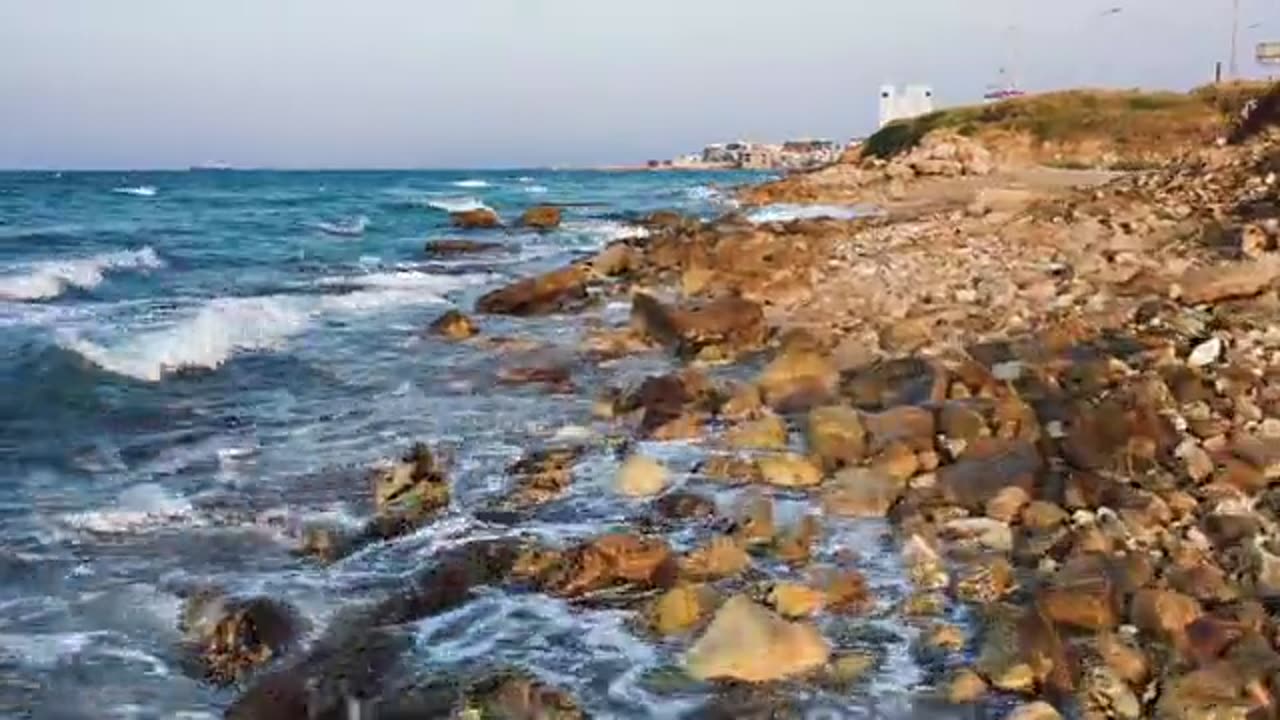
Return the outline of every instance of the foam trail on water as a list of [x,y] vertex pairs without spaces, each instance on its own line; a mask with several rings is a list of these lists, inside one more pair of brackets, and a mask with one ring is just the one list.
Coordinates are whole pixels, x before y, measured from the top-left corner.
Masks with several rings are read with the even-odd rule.
[[871,215],[872,211],[862,206],[828,205],[774,204],[761,207],[747,214],[749,222],[760,224],[775,222],[787,222],[808,219],[827,219],[850,220]]
[[0,277],[0,298],[23,301],[46,300],[60,296],[70,288],[91,289],[102,283],[107,272],[113,271],[158,269],[164,265],[151,246],[135,250],[106,253],[85,258],[39,262],[28,266],[16,273]]
[[324,233],[335,236],[352,237],[363,235],[369,225],[369,218],[362,215],[346,222],[318,222],[313,225],[314,228]]
[[113,188],[112,193],[143,197],[153,197],[158,193],[158,189],[154,186],[146,185],[141,186],[123,187]]
[[449,213],[453,213],[464,212],[474,210],[487,210],[491,209],[484,203],[477,199],[468,197],[466,198],[444,198],[427,201],[427,205],[434,209]]
[[650,233],[646,228],[612,220],[587,220],[585,221],[565,223],[562,227],[564,231],[588,236],[604,241],[605,243],[629,239],[637,239],[649,237]]
[[477,179],[469,179],[452,183],[453,186],[461,188],[483,188],[490,187],[490,183],[486,181]]

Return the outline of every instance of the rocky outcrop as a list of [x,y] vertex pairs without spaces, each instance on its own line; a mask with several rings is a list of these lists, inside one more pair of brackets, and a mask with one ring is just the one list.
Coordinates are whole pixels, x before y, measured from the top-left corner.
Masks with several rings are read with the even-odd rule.
[[519,280],[512,284],[486,294],[477,301],[476,308],[478,312],[503,315],[530,316],[544,315],[567,310],[582,302],[587,296],[588,270],[582,266],[572,265],[537,276]]
[[294,608],[264,597],[236,598],[214,590],[202,590],[187,598],[184,604],[179,628],[183,634],[183,640],[198,662],[206,679],[219,684],[230,684],[244,679],[254,670],[284,655],[301,641],[307,625]]
[[459,212],[450,213],[450,218],[454,226],[462,230],[485,229],[491,229],[501,227],[501,220],[495,211],[487,208],[478,208]]
[[667,306],[649,295],[637,294],[633,299],[631,318],[632,329],[638,334],[673,348],[682,356],[715,359],[726,359],[761,347],[767,338],[768,332],[761,306],[741,298],[726,297],[690,308],[678,308]]
[[561,224],[562,214],[560,208],[552,206],[538,206],[529,209],[523,213],[520,223],[522,226],[543,231],[555,229]]
[[689,674],[698,679],[729,679],[750,682],[768,682],[812,672],[826,663],[830,655],[830,646],[814,626],[788,622],[743,596],[735,596],[727,601],[717,612],[710,626],[686,654],[684,663]]
[[450,486],[447,478],[430,449],[425,444],[418,444],[400,461],[373,474],[372,482],[376,513],[367,533],[379,538],[388,539],[411,532],[433,518],[448,506],[450,498]]

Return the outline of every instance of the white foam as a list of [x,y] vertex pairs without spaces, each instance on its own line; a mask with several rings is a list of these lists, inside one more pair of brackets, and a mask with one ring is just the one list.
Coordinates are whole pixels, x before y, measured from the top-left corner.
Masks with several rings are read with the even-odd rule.
[[448,213],[454,213],[465,212],[475,210],[493,210],[481,201],[475,198],[469,197],[462,198],[442,198],[430,200],[426,203],[430,207]]
[[369,225],[369,218],[365,216],[361,215],[349,221],[343,222],[318,222],[312,226],[326,234],[349,237],[363,235]]
[[549,190],[546,186],[540,185],[529,185],[525,187],[525,192],[529,194],[545,194],[549,192]]
[[870,215],[871,211],[863,206],[829,205],[775,204],[761,207],[747,214],[747,218],[750,222],[758,224],[810,219],[827,219],[850,220]]
[[139,186],[113,188],[112,193],[143,197],[153,197],[159,192],[155,186],[145,185]]
[[461,188],[485,188],[490,187],[490,183],[486,181],[477,179],[469,179],[452,183],[453,186]]
[[321,279],[319,286],[359,286],[365,289],[339,295],[280,295],[212,299],[199,308],[195,313],[171,325],[134,334],[121,342],[105,345],[78,336],[63,336],[60,344],[108,372],[156,383],[169,374],[184,369],[216,369],[237,355],[281,350],[291,339],[309,329],[318,320],[330,314],[364,313],[395,307],[446,302],[443,294],[490,278],[480,275],[449,276],[410,271]]
[[562,227],[565,231],[588,235],[605,243],[628,239],[637,239],[649,237],[650,233],[648,229],[640,226],[612,220],[588,220],[565,223]]
[[100,285],[109,271],[137,270],[144,271],[163,267],[163,263],[151,246],[136,250],[122,251],[101,254],[85,258],[45,261],[23,266],[16,273],[0,276],[0,298],[23,301],[44,300],[58,297],[72,287],[90,289]]
[[69,514],[62,517],[62,521],[72,528],[97,534],[122,534],[142,531],[179,522],[191,521],[193,507],[189,500],[172,495],[163,486],[153,483],[148,483],[129,488],[120,495],[114,507],[106,509]]

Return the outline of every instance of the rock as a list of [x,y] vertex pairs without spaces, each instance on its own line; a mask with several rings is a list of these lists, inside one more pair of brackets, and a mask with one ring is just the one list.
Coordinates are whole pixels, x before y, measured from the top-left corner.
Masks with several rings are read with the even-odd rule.
[[210,590],[195,593],[184,602],[179,629],[184,633],[184,643],[190,647],[200,661],[207,679],[220,684],[228,684],[243,679],[253,670],[280,656],[300,642],[305,626],[296,609],[265,597],[235,598]]
[[450,217],[454,226],[463,229],[490,229],[500,227],[501,221],[496,212],[487,208],[474,209],[451,213]]
[[697,584],[681,584],[667,591],[654,600],[647,613],[650,625],[657,634],[664,636],[681,634],[695,628],[705,617],[709,616],[718,601],[715,591],[708,586]]
[[865,415],[863,422],[868,436],[870,453],[876,454],[894,445],[902,445],[914,452],[934,451],[936,427],[933,413],[926,409],[912,406],[898,406],[879,413]]
[[977,669],[995,687],[1007,692],[1028,693],[1041,684],[1068,690],[1073,684],[1069,660],[1061,640],[1050,621],[1033,608],[1025,611],[1006,605],[988,607],[984,640],[977,663]]
[[1130,612],[1131,622],[1141,630],[1150,634],[1163,641],[1177,644],[1185,640],[1185,629],[1204,613],[1199,601],[1175,591],[1152,589],[1142,589],[1135,594],[1131,603]]
[[623,495],[635,498],[656,496],[668,486],[669,476],[667,469],[658,460],[634,454],[620,468],[615,484],[616,490]]
[[945,695],[948,702],[955,705],[962,705],[975,704],[986,695],[988,688],[986,681],[977,673],[971,669],[963,668],[947,683]]
[[[588,717],[569,693],[517,672],[499,674],[474,684],[468,691],[461,710],[449,716],[460,718],[509,718],[513,720],[584,720]],[[432,715],[411,712],[399,717],[427,717]],[[392,717],[392,715],[379,713],[376,717]]]
[[524,211],[520,222],[522,226],[544,231],[554,229],[560,225],[563,214],[559,208],[552,206],[537,206]]
[[679,561],[679,572],[682,577],[696,581],[715,580],[738,575],[747,569],[751,563],[751,559],[740,541],[736,539],[722,536],[713,538],[708,544],[691,552]]
[[956,579],[955,588],[955,596],[964,602],[986,604],[1000,600],[1013,591],[1016,587],[1013,568],[1007,559],[998,555],[981,557],[975,562],[964,567]]
[[1239,669],[1229,662],[1222,661],[1170,679],[1164,683],[1163,691],[1157,701],[1153,717],[1157,720],[1249,720],[1258,716],[1253,711],[1259,700],[1245,687],[1246,683]]
[[1246,259],[1257,260],[1263,257],[1271,248],[1272,243],[1266,230],[1256,224],[1250,223],[1241,228],[1240,237],[1240,252]]
[[499,369],[497,375],[497,382],[504,385],[538,385],[548,392],[563,394],[568,394],[573,392],[575,388],[571,379],[573,370],[567,365],[552,362],[547,364],[538,364],[526,366],[507,366]]
[[1223,346],[1222,339],[1215,337],[1195,347],[1189,355],[1187,359],[1187,366],[1194,368],[1202,368],[1210,365],[1217,361],[1222,354]]
[[726,434],[724,442],[730,448],[742,450],[784,450],[787,446],[788,432],[785,422],[778,416],[771,413],[756,420],[748,421],[730,429]]
[[706,375],[696,370],[690,369],[679,373],[650,377],[643,381],[638,388],[623,398],[616,408],[623,413],[640,412],[639,435],[655,439],[676,439],[682,437],[697,437],[703,423],[720,403],[721,399]]
[[852,569],[839,569],[829,571],[823,574],[820,584],[825,594],[825,604],[829,611],[839,613],[861,613],[870,609],[875,604],[868,582],[862,574]]
[[940,536],[952,542],[968,544],[982,549],[1005,553],[1011,552],[1013,548],[1013,538],[1011,528],[1006,524],[990,518],[959,518],[946,522],[940,529]]
[[803,565],[811,559],[813,546],[821,538],[821,527],[818,518],[813,515],[806,515],[793,527],[776,541],[775,552],[778,559],[784,562],[797,565]]
[[450,490],[448,481],[428,447],[417,443],[401,461],[386,469],[374,473],[372,479],[376,514],[367,533],[377,537],[387,539],[410,532],[435,516],[449,504]]
[[560,497],[572,484],[572,468],[584,452],[580,447],[546,449],[528,453],[507,469],[509,473],[517,478],[513,491],[504,504],[507,508],[519,510],[544,504]]
[[834,396],[839,382],[839,373],[830,359],[818,353],[809,351],[791,351],[783,354],[771,362],[763,371],[758,381],[765,402],[772,407],[781,411],[805,409],[827,402]]
[[696,468],[695,472],[704,478],[722,483],[737,484],[748,484],[762,482],[762,478],[758,465],[750,460],[728,455],[715,455],[710,457]]
[[1032,703],[1024,704],[1016,708],[1007,716],[1006,720],[1062,720],[1061,714],[1051,705],[1042,701],[1038,701]]
[[1101,659],[1116,676],[1125,682],[1137,686],[1144,684],[1150,678],[1150,664],[1144,652],[1135,641],[1114,633],[1104,633],[1098,637],[1097,649]]
[[631,586],[643,589],[668,586],[676,573],[669,546],[661,538],[619,533],[603,536],[572,549],[535,574],[534,580],[549,593],[563,597],[574,598],[617,586]]
[[1181,293],[1180,299],[1187,304],[1215,303],[1226,299],[1251,297],[1268,288],[1280,275],[1280,258],[1266,258],[1261,260],[1227,263],[1204,267],[1193,268],[1182,275],[1178,282]]
[[706,357],[710,355],[712,359],[726,359],[761,346],[767,337],[767,328],[762,308],[758,304],[741,298],[725,297],[691,308],[672,308],[643,293],[637,293],[633,298],[631,326],[640,335],[662,344],[674,347],[680,355],[688,357]]
[[450,310],[432,322],[429,328],[432,333],[456,341],[465,340],[478,334],[479,330],[475,323],[467,316],[457,310]]
[[981,512],[989,501],[1007,487],[1019,487],[1028,492],[1033,489],[1036,477],[1043,467],[1043,461],[1037,448],[1033,444],[1022,442],[994,443],[979,453],[972,448],[954,464],[940,468],[937,474],[937,487],[947,501],[960,505],[976,512]]
[[826,593],[803,585],[792,583],[779,583],[773,587],[769,595],[769,602],[779,614],[789,619],[806,618],[818,614],[824,607],[826,600]]
[[686,654],[685,666],[690,675],[699,680],[731,679],[749,682],[768,682],[804,674],[823,666],[830,656],[830,646],[817,629],[809,625],[788,622],[743,596],[735,596],[726,602],[717,612],[710,626]]
[[1231,439],[1230,452],[1235,456],[1260,472],[1263,479],[1267,481],[1280,480],[1280,439],[1259,437],[1242,434],[1238,434]]
[[824,486],[822,492],[823,509],[828,514],[846,517],[863,518],[885,517],[904,490],[903,483],[882,472],[868,468],[852,467],[840,471],[833,480]]
[[616,277],[625,275],[639,267],[641,261],[636,250],[626,243],[613,243],[608,246],[592,259],[591,265],[595,272],[604,277]]
[[512,284],[486,294],[477,301],[476,308],[479,312],[504,315],[525,316],[543,315],[561,311],[586,297],[588,274],[583,266],[572,265],[537,276],[521,279]]
[[1021,513],[1021,519],[1024,526],[1035,531],[1047,531],[1056,529],[1066,523],[1070,517],[1067,512],[1055,504],[1044,501],[1036,501],[1027,505]]
[[985,515],[1002,522],[1011,523],[1021,515],[1022,511],[1030,502],[1030,497],[1026,490],[1018,486],[1010,486],[1001,490],[986,504]]
[[763,482],[776,486],[790,488],[799,488],[812,487],[821,484],[823,479],[821,470],[808,459],[793,453],[783,453],[763,456],[756,460]]
[[668,520],[694,520],[714,517],[717,511],[715,502],[709,498],[690,492],[675,491],[665,495],[654,502],[654,510],[658,517]]
[[426,242],[423,250],[428,256],[449,257],[460,255],[493,253],[505,250],[504,246],[498,243],[459,239],[446,239]]
[[735,538],[749,546],[768,544],[773,542],[776,531],[773,510],[773,504],[770,498],[755,490],[747,492],[740,500],[736,512],[736,526],[733,534]]
[[859,414],[850,407],[836,405],[816,408],[809,412],[807,430],[807,443],[810,454],[829,472],[860,462],[865,456],[867,451],[866,433]]
[[1040,591],[1037,596],[1039,606],[1047,618],[1056,623],[1079,629],[1096,631],[1115,627],[1119,622],[1119,607],[1121,598],[1108,577],[1103,576],[1093,576],[1062,578]]

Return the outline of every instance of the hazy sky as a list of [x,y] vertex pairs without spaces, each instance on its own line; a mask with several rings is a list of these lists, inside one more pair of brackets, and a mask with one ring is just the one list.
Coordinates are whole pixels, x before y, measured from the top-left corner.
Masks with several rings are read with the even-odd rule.
[[[867,133],[875,121],[877,88],[882,82],[931,82],[941,103],[973,103],[1012,55],[1022,84],[1034,90],[1082,84],[1186,89],[1211,80],[1214,62],[1228,57],[1231,0],[506,0],[0,0],[0,167],[180,167],[212,159],[247,166],[318,167],[460,167],[622,162],[669,156],[722,138],[779,139],[789,136],[849,137]],[[1241,0],[1241,68],[1255,74],[1253,43],[1280,34],[1280,0]]]

